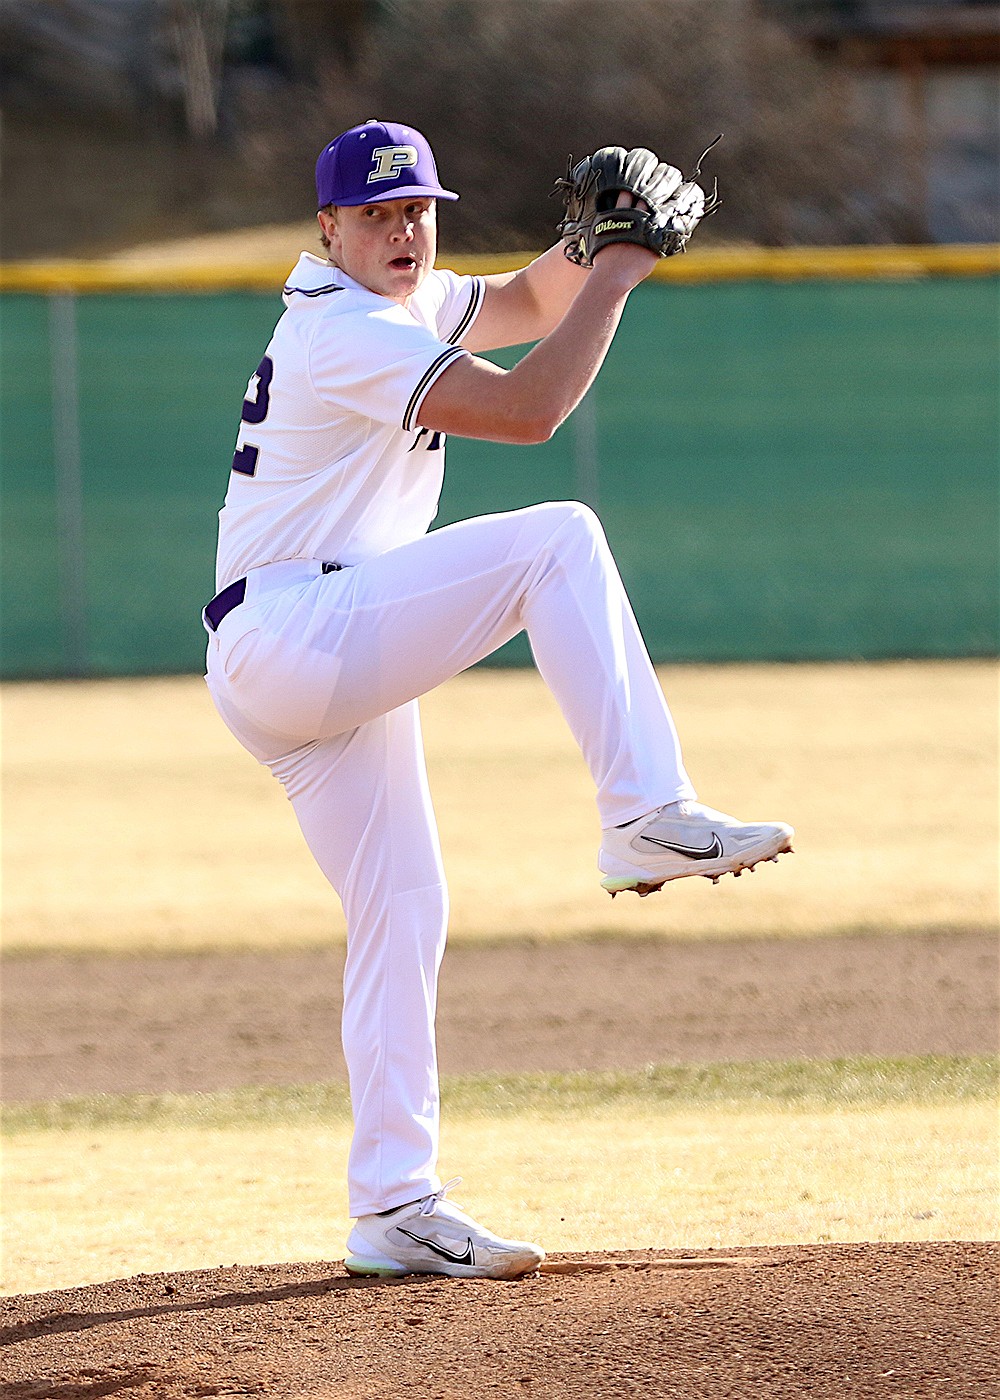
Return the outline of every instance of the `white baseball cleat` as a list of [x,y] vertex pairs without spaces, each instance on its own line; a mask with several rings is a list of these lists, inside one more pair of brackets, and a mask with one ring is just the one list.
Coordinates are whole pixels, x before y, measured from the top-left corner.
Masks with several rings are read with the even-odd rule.
[[726,873],[739,875],[764,860],[775,860],[779,854],[792,851],[793,828],[783,823],[744,824],[732,817],[690,800],[669,804],[622,827],[604,830],[598,864],[605,877],[601,884],[614,897],[617,893],[632,890],[643,896],[660,889],[669,880],[700,875],[715,881]]
[[434,1194],[384,1213],[359,1217],[349,1236],[345,1267],[351,1275],[397,1277],[413,1274],[444,1274],[452,1277],[514,1279],[537,1268],[545,1257],[544,1251],[534,1244],[502,1239],[484,1228],[456,1206],[443,1198],[461,1179],[456,1177]]

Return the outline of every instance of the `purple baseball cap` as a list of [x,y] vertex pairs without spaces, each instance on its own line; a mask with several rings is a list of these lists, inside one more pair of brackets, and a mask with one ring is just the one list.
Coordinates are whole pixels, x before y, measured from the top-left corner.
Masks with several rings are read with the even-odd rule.
[[327,205],[356,206],[384,200],[428,196],[449,200],[459,199],[458,194],[441,188],[433,153],[425,137],[415,129],[402,124],[373,120],[343,132],[321,152],[316,165],[317,198],[321,209]]

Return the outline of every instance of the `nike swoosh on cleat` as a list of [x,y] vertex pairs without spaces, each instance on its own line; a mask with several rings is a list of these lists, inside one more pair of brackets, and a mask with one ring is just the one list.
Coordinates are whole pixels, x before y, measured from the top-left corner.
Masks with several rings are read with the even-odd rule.
[[422,1244],[439,1256],[450,1262],[461,1265],[474,1265],[475,1259],[472,1237],[468,1237],[466,1250],[461,1254],[456,1254],[424,1237],[418,1236],[401,1227],[397,1227],[400,1232],[416,1243]]
[[695,848],[654,838],[650,836],[644,836],[640,839],[694,860],[714,859],[722,857],[724,853],[722,844],[717,834],[713,833],[712,841],[706,848]]

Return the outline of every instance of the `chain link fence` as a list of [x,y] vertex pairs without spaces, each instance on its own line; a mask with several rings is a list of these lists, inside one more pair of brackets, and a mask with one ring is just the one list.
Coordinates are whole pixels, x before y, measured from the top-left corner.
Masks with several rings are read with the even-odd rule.
[[[581,498],[599,508],[652,653],[657,661],[958,656],[997,654],[998,420],[996,276],[889,281],[742,281],[699,285],[647,284],[634,293],[607,363],[591,394],[549,444],[524,449],[452,438],[439,525],[465,516],[557,498]],[[71,294],[0,296],[0,411],[3,493],[0,593],[0,668],[5,677],[135,674],[196,671],[205,651],[199,611],[214,590],[215,515],[224,497],[244,388],[281,309],[276,293]],[[528,661],[523,639],[497,656],[501,665]]]

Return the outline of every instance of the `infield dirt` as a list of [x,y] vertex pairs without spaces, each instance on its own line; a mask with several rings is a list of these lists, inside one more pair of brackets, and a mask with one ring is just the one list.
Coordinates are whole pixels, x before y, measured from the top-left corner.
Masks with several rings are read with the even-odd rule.
[[[650,1064],[814,1057],[990,1054],[1000,1040],[1000,949],[991,929],[978,933],[702,941],[612,940],[459,945],[448,951],[442,971],[438,1028],[441,1067],[444,1074],[634,1068]],[[322,951],[130,957],[43,955],[8,960],[3,978],[3,1084],[7,1103],[99,1093],[190,1093],[263,1084],[297,1084],[347,1079],[339,1040],[343,949]]]
[[137,1278],[78,1290],[0,1301],[1,1335],[12,1363],[4,1400],[82,1400],[119,1394],[134,1400],[184,1400],[198,1396],[333,1400],[465,1400],[534,1395],[576,1400],[645,1396],[709,1400],[983,1400],[997,1393],[999,1248],[987,1243],[816,1246],[613,1256],[566,1255],[550,1271],[513,1283],[412,1277],[392,1284],[348,1279],[332,1265],[265,1267]]

